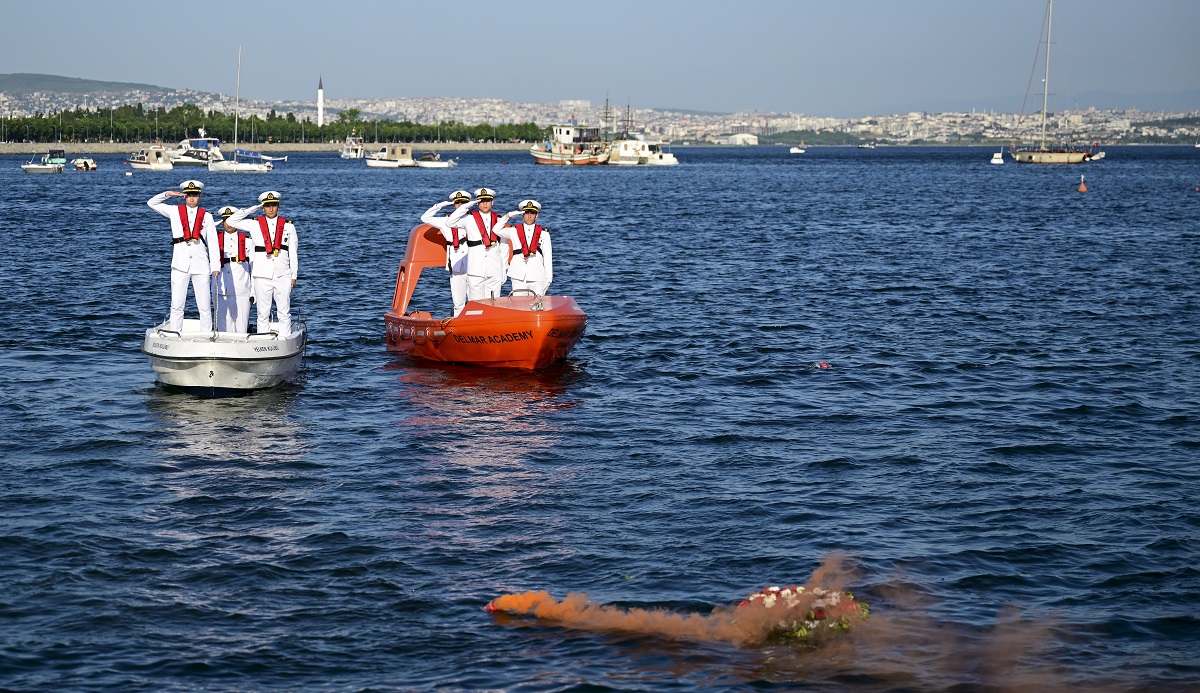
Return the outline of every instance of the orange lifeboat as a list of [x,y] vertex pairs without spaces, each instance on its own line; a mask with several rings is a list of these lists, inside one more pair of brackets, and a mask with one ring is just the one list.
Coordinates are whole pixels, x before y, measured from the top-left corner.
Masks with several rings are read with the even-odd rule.
[[572,297],[563,296],[511,295],[468,302],[458,317],[435,318],[426,311],[406,312],[422,271],[427,268],[444,268],[446,264],[446,243],[439,230],[421,223],[411,231],[404,260],[400,267],[391,309],[385,315],[386,343],[389,350],[430,361],[535,370],[563,361],[585,332],[588,317]]

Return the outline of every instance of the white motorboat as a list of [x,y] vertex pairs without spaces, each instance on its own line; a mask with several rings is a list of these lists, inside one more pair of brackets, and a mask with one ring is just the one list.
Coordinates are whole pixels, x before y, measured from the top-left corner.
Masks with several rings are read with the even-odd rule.
[[20,165],[22,169],[25,173],[36,174],[63,173],[66,164],[65,151],[60,149],[50,149],[47,154],[43,154],[40,158],[31,159],[28,163]]
[[606,148],[608,165],[631,166],[643,164],[649,157],[650,153],[646,142],[638,139],[618,139],[610,142]]
[[71,160],[71,163],[75,170],[82,171],[94,171],[98,169],[97,163],[91,157],[79,157]]
[[173,170],[174,166],[165,148],[161,145],[153,145],[149,147],[140,149],[128,157],[127,162],[133,170],[165,171]]
[[352,130],[352,134],[347,136],[340,152],[340,158],[345,159],[362,159],[365,155],[365,150],[363,138],[355,136]]
[[394,168],[415,167],[417,163],[413,156],[413,151],[411,145],[401,144],[389,144],[382,147],[376,152],[365,157],[367,166],[371,168]]
[[648,154],[647,159],[641,163],[646,165],[667,166],[674,165],[678,165],[679,161],[669,149],[665,149],[667,143],[661,141],[650,141],[646,143]]
[[994,153],[990,161],[991,164],[996,164],[1000,165],[1004,164],[1003,151],[998,152]]
[[805,153],[805,149],[799,146],[792,146],[789,150],[789,154],[801,154]]
[[172,331],[166,321],[146,330],[142,350],[147,355],[158,382],[192,393],[211,397],[241,394],[254,390],[273,387],[294,377],[302,366],[307,340],[307,330],[303,321],[292,320],[292,334],[284,335],[278,333],[278,323],[271,322],[271,331],[264,333],[229,333],[203,329],[198,319],[185,319],[182,331]]
[[235,148],[233,158],[210,162],[208,170],[212,172],[266,173],[274,169],[273,161],[282,159],[286,161],[286,157],[278,158],[265,156],[256,152],[238,149]]
[[457,165],[457,161],[453,159],[443,160],[437,152],[423,152],[416,159],[416,166],[423,168],[450,168]]
[[166,150],[173,165],[184,167],[188,166],[207,167],[211,161],[220,161],[224,159],[223,155],[220,149],[220,141],[216,138],[207,137],[204,128],[198,128],[199,137],[182,140],[177,147]]

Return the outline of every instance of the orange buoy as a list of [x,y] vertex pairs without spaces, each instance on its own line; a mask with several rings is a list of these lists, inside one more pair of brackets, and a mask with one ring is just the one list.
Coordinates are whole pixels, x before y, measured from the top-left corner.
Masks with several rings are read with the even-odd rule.
[[1084,182],[1084,177],[1085,176],[1081,175],[1081,181],[1077,191],[1081,193],[1088,191],[1086,186]]

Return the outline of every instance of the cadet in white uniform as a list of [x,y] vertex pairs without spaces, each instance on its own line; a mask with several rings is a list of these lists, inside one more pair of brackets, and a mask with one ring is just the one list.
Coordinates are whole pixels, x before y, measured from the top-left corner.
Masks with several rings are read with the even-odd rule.
[[[468,300],[479,300],[500,295],[501,288],[506,278],[505,269],[507,262],[507,244],[500,243],[495,231],[501,225],[500,218],[492,209],[495,193],[491,188],[481,188],[474,191],[476,200],[462,205],[449,216],[446,223],[466,231],[468,250],[467,268]],[[477,212],[470,209],[477,204]]]
[[216,315],[218,331],[244,334],[248,332],[248,323],[252,290],[250,259],[254,243],[249,234],[227,224],[228,218],[238,212],[237,208],[227,206],[219,209],[219,215],[223,222],[217,229],[222,264],[216,290],[217,298]]
[[[294,224],[277,214],[282,195],[276,191],[267,191],[258,196],[259,204],[242,210],[232,215],[227,221],[230,226],[249,233],[254,243],[251,260],[258,333],[269,332],[271,307],[274,300],[280,331],[283,335],[291,334],[290,305],[290,293],[296,282],[298,267],[298,237]],[[264,215],[251,219],[246,218],[261,209]]]
[[435,216],[442,208],[452,204],[457,209],[471,200],[470,194],[463,190],[457,190],[451,193],[448,201],[436,204],[427,210],[421,217],[421,221],[440,230],[447,243],[447,270],[450,275],[450,282],[453,304],[453,315],[458,316],[464,308],[467,298],[467,249],[466,234],[460,229],[447,223],[449,215],[441,217]]
[[522,289],[528,289],[540,296],[545,295],[553,277],[553,263],[551,237],[549,231],[536,223],[541,207],[537,201],[529,199],[520,202],[518,211],[510,212],[504,217],[505,221],[520,214],[524,219],[515,225],[506,224],[496,231],[498,235],[509,240],[512,245],[512,257],[507,270],[507,275],[511,279],[513,292]]
[[[212,216],[199,206],[203,183],[190,179],[180,185],[182,192],[171,190],[156,195],[146,202],[149,207],[170,220],[173,249],[171,268],[171,305],[169,315],[169,329],[182,332],[188,283],[192,285],[202,329],[207,330],[212,328],[212,316],[210,294],[210,279],[220,272],[219,250]],[[183,196],[185,205],[167,205],[166,199]]]

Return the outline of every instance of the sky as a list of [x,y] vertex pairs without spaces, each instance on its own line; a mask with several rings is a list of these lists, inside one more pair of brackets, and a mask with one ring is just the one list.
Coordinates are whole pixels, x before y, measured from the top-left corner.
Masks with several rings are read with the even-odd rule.
[[[243,46],[240,96],[261,101],[314,100],[320,78],[327,98],[485,97],[541,103],[572,99],[640,108],[669,108],[713,112],[793,112],[819,116],[852,117],[912,111],[1020,110],[1032,75],[1029,100],[1041,100],[1041,68],[1033,66],[1046,7],[1045,0],[606,0],[532,0],[429,2],[362,0],[345,4],[325,0],[176,2],[61,0],[50,4],[25,1],[5,5],[0,73],[37,73],[233,94],[236,86],[238,45]],[[1191,108],[1200,109],[1200,0],[1059,0],[1054,5],[1050,87],[1052,108],[1088,107],[1099,92],[1128,96],[1190,92]]]

